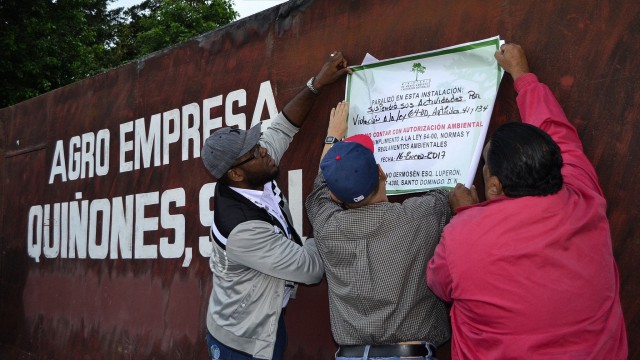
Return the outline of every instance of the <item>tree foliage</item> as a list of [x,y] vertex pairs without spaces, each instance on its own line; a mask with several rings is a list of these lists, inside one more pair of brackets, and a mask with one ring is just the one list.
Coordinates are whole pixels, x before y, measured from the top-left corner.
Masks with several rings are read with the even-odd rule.
[[122,62],[141,57],[232,22],[237,18],[238,13],[233,10],[231,0],[147,0],[122,12],[125,21],[120,23],[116,32],[115,57]]
[[54,89],[99,73],[224,25],[236,19],[239,14],[233,9],[231,0],[147,0],[133,7],[108,10],[108,5],[114,0],[0,0],[0,48],[2,52],[0,59],[0,108],[11,105]]

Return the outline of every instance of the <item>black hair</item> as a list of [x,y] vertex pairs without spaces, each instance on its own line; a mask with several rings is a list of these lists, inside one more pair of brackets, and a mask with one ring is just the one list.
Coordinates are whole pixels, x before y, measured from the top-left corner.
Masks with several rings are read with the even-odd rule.
[[370,204],[371,200],[379,190],[380,183],[379,179],[379,175],[377,173],[378,177],[378,181],[369,195],[364,199],[359,202],[355,203],[356,202],[344,202],[342,206],[346,209],[354,209],[365,206]]
[[504,194],[509,197],[538,196],[544,196],[557,193],[563,185],[561,170],[563,163],[561,152],[557,144],[547,133],[535,126],[528,124],[514,122],[502,125],[494,132],[491,138],[486,160],[490,173],[498,178],[502,185]]

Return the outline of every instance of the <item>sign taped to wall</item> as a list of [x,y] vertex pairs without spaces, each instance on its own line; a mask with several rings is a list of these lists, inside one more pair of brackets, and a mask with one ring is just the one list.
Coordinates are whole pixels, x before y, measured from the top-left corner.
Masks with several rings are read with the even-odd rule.
[[374,62],[352,68],[353,73],[348,76],[346,88],[346,98],[350,105],[348,121],[348,136],[363,133],[371,137],[375,145],[375,157],[387,175],[387,194],[394,195],[424,191],[436,188],[452,188],[459,182],[469,187],[473,182],[503,71],[493,56],[502,43],[498,36],[491,38],[432,51]]

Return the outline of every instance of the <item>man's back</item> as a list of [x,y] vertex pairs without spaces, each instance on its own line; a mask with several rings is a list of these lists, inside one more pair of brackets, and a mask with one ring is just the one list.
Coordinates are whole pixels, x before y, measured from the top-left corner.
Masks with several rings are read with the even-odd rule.
[[539,127],[553,138],[562,153],[562,175],[565,185],[556,193],[543,196],[508,197],[503,195],[459,211],[444,231],[442,240],[429,266],[429,285],[441,298],[453,302],[451,317],[453,330],[452,355],[455,359],[540,357],[558,359],[626,359],[626,334],[620,305],[618,272],[613,256],[605,199],[599,187],[595,171],[582,151],[580,140],[550,90],[531,73],[516,79],[517,100],[523,122]]
[[434,296],[426,286],[424,269],[436,246],[443,228],[451,215],[446,191],[434,191],[423,196],[408,199],[403,204],[386,202],[373,203],[360,208],[345,210],[330,199],[323,176],[319,174],[312,193],[306,203],[319,251],[322,256],[329,285],[329,298],[332,329],[335,340],[339,345],[396,343],[406,341],[428,341],[437,346],[446,341],[450,336],[447,314],[443,303]]
[[[611,244],[602,199],[564,187],[559,193],[545,197],[499,198],[483,206],[466,210],[457,215],[445,231],[445,238],[469,240],[447,242],[446,252],[453,283],[452,325],[457,336],[453,351],[463,358],[488,357],[488,358],[531,355],[543,355],[547,358],[594,355],[593,350],[600,349],[606,351],[591,358],[618,358],[611,352],[621,345],[617,326],[623,322],[618,299],[619,286],[617,270],[611,254]],[[611,334],[613,338],[604,338],[602,334]]]

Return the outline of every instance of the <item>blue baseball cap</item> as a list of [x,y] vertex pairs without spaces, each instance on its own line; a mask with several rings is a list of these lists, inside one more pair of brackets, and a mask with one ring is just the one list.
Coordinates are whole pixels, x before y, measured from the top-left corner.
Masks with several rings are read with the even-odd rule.
[[346,203],[357,203],[363,200],[370,195],[375,189],[379,181],[378,167],[373,154],[374,147],[371,138],[366,135],[355,135],[333,145],[322,160],[320,166],[329,189],[337,198]]

